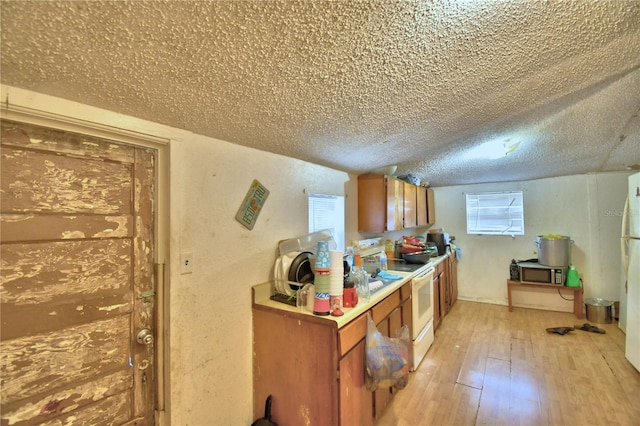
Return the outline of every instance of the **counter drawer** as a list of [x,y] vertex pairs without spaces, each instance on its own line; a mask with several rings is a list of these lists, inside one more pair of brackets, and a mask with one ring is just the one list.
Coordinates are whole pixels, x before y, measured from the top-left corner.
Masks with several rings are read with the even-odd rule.
[[400,297],[400,290],[396,290],[395,292],[391,294],[386,298],[373,307],[371,311],[373,320],[376,325],[390,314],[394,309],[400,305],[401,298]]
[[408,300],[411,296],[411,281],[409,281],[409,282],[403,285],[400,289],[401,300],[404,301]]
[[340,329],[338,336],[340,357],[344,356],[350,350],[366,337],[367,327],[367,312],[364,313]]

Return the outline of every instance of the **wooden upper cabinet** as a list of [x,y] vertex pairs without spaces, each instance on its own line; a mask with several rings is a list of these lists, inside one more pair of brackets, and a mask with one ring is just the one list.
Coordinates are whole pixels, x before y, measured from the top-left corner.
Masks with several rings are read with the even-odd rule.
[[376,232],[380,233],[386,231],[387,203],[387,190],[385,177],[380,175],[363,175],[358,177],[358,232]]
[[435,215],[434,192],[434,190],[430,188],[426,188],[427,204],[427,225],[434,225],[436,220]]
[[392,177],[380,175],[363,175],[358,177],[358,232],[380,233],[435,224],[435,213],[433,195],[433,190],[413,185]]
[[399,180],[391,177],[386,177],[387,183],[387,222],[386,231],[400,230],[403,229],[404,219],[404,188],[405,182]]
[[404,201],[403,197],[404,189],[403,182],[391,177],[380,175],[363,175],[358,177],[358,232],[364,232],[381,233],[387,231],[403,229],[404,211]]
[[413,228],[418,226],[417,217],[417,193],[418,187],[414,185],[404,182],[404,228]]
[[418,227],[428,225],[427,199],[427,188],[421,187],[416,187],[416,213],[417,218],[416,222]]

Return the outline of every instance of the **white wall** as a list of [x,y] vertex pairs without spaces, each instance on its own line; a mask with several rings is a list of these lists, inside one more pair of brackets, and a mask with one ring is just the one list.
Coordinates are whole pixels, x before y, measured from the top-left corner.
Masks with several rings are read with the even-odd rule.
[[[171,274],[172,286],[171,296],[172,396],[173,424],[250,424],[252,408],[252,358],[250,286],[271,279],[278,241],[307,233],[307,193],[347,195],[349,200],[357,200],[355,190],[347,174],[307,163],[194,135],[172,143],[172,193],[171,250],[174,260],[182,249],[194,252],[194,271],[192,275]],[[234,217],[254,177],[271,191],[253,231],[249,231],[235,221]]]
[[[229,425],[250,424],[253,420],[252,371],[251,286],[271,279],[279,240],[307,234],[307,196],[308,192],[345,195],[347,215],[347,241],[357,238],[357,177],[342,172],[281,156],[242,147],[177,129],[2,85],[2,99],[9,99],[10,104],[170,139],[170,188],[160,188],[166,192],[170,189],[169,226],[170,304],[169,345],[170,422],[174,425]],[[254,177],[270,190],[270,194],[253,230],[249,231],[237,222],[234,217]],[[179,275],[180,252],[193,252],[193,274]]]
[[[518,260],[538,257],[534,241],[537,236],[550,233],[568,235],[575,242],[572,251],[572,261],[584,283],[584,298],[599,297],[614,301],[619,300],[620,264],[620,238],[621,214],[625,199],[628,173],[600,173],[594,174],[562,177],[520,182],[468,185],[434,188],[436,211],[436,227],[441,227],[456,238],[456,242],[461,248],[462,254],[458,269],[459,279],[459,295],[461,299],[507,305],[506,281],[509,276],[509,264],[512,258]],[[525,220],[525,235],[513,237],[507,236],[482,236],[466,234],[465,192],[522,190],[524,194]],[[528,289],[528,291],[513,291],[513,302],[515,306],[567,311],[572,311],[572,302],[564,300],[556,293]]]

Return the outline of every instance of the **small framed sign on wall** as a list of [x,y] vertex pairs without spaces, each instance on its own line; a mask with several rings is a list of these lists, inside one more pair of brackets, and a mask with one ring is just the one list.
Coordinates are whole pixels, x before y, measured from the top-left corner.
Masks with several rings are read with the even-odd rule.
[[258,180],[254,179],[235,217],[237,221],[250,230],[252,230],[269,194],[269,190],[261,184]]

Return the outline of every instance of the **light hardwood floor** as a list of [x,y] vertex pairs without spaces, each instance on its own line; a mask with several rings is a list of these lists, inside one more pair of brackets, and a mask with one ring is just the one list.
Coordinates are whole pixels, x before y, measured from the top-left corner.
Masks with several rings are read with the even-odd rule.
[[587,318],[579,320],[571,313],[515,308],[511,313],[506,306],[477,303],[458,300],[436,332],[435,342],[415,373],[411,373],[409,385],[399,392],[376,425],[607,425],[640,425],[640,374],[624,357],[624,334],[619,330],[617,322],[610,324],[593,324],[606,330],[606,335],[578,330],[562,335],[546,333],[546,328],[584,324]]

